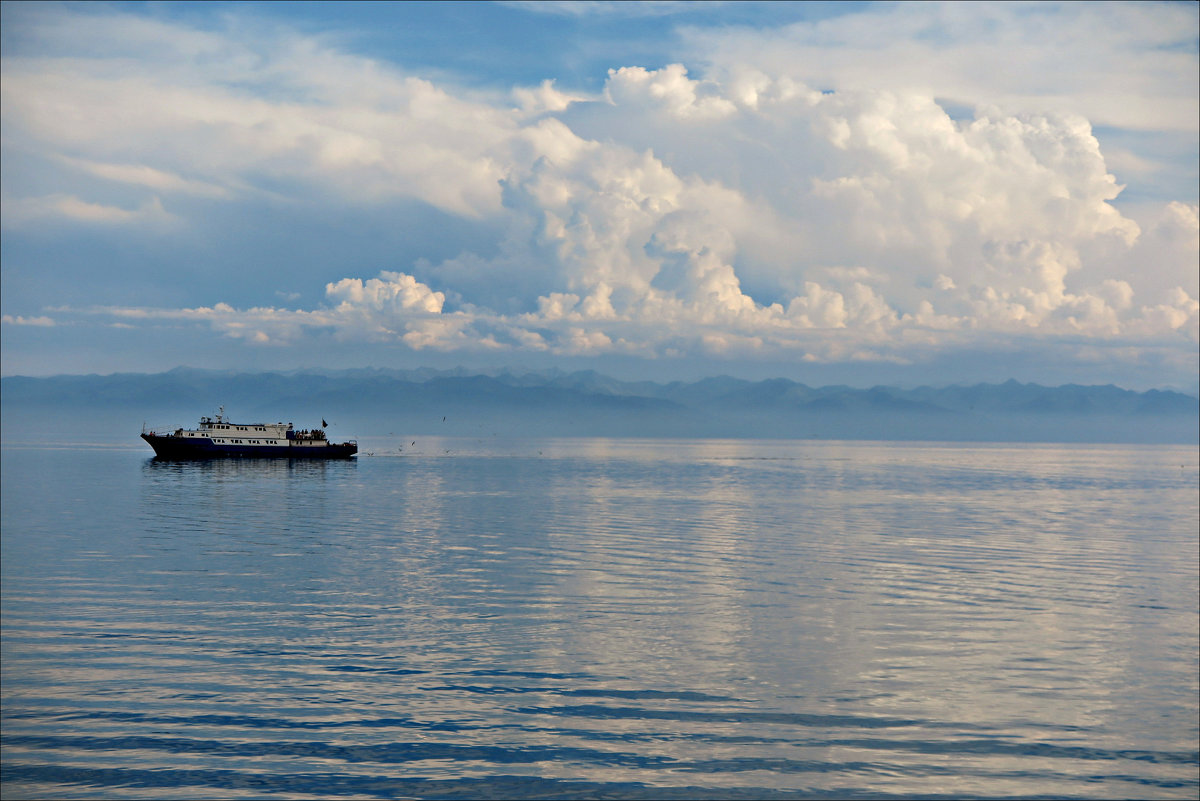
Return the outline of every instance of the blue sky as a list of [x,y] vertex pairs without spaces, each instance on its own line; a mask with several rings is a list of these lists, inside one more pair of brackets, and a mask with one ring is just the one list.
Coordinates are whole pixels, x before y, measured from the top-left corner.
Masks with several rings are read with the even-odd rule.
[[596,368],[624,377],[783,376],[811,383],[951,383],[1010,379],[1196,389],[1198,365],[1198,17],[1196,4],[526,3],[62,3],[3,3],[1,316],[3,374],[151,372],[178,366],[261,369],[338,366]]

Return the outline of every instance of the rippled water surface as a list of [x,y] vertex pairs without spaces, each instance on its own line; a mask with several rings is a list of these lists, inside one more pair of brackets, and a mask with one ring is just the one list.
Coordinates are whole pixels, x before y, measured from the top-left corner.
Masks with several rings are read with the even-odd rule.
[[711,798],[950,796],[1196,797],[1198,770],[1198,473],[1195,447],[963,446],[811,442],[551,440],[521,441],[428,440],[367,442],[359,460],[327,464],[279,461],[156,462],[140,447],[51,448],[6,444],[2,451],[3,682],[2,783],[4,798],[162,797]]

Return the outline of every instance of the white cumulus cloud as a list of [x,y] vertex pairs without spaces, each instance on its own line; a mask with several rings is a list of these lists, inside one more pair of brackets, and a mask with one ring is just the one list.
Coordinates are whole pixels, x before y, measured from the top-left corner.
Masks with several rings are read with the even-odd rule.
[[[6,57],[3,110],[7,142],[89,180],[90,191],[16,195],[6,186],[5,225],[13,228],[50,215],[83,222],[135,225],[175,218],[174,199],[187,196],[228,204],[318,196],[368,211],[401,196],[495,231],[494,245],[384,271],[334,267],[321,304],[309,309],[237,308],[229,302],[178,310],[108,307],[122,321],[200,323],[250,343],[296,343],[315,332],[414,349],[740,356],[803,360],[906,360],[938,348],[973,347],[1004,336],[1053,343],[1081,338],[1135,354],[1138,346],[1180,348],[1181,360],[1196,358],[1198,207],[1181,198],[1139,225],[1113,203],[1122,192],[1092,127],[1097,120],[1130,125],[1130,115],[1079,70],[1071,102],[1059,102],[1030,66],[1053,61],[1055,42],[1036,40],[1017,47],[1025,82],[983,97],[1009,79],[978,74],[1046,13],[1039,7],[901,6],[775,31],[692,31],[690,41],[710,45],[710,56],[661,68],[614,64],[600,98],[564,90],[551,80],[493,97],[436,82],[295,34],[264,38],[157,23],[124,27],[131,14],[58,12],[65,22],[40,33],[58,44],[41,57]],[[1196,100],[1153,80],[1156,71],[1196,67],[1194,54],[1154,49],[1177,40],[1168,23],[1193,12],[1086,5],[1062,13],[1101,25],[1101,41],[1140,55],[1141,72],[1122,79],[1105,69],[1121,98],[1143,92],[1156,124],[1179,131]],[[79,55],[63,54],[90,15],[112,36]],[[936,47],[912,34],[921,19],[935,42],[965,24],[966,37]],[[127,59],[138,46],[165,38],[177,47],[151,46],[142,62]],[[131,191],[145,193],[139,205],[116,201]],[[1077,34],[1063,33],[1066,48],[1081,48]],[[978,49],[979,64],[966,69],[969,46]],[[967,105],[952,114],[945,98]],[[929,59],[903,57],[904,46]]]

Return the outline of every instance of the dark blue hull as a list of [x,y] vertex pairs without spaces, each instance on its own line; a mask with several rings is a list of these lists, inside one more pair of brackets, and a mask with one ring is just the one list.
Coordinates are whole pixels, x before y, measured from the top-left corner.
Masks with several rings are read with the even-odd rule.
[[351,458],[357,454],[357,444],[353,442],[315,445],[291,443],[285,446],[226,444],[218,444],[207,438],[149,434],[140,435],[154,450],[156,458],[175,460],[189,460],[233,457],[238,458],[280,458],[335,459]]

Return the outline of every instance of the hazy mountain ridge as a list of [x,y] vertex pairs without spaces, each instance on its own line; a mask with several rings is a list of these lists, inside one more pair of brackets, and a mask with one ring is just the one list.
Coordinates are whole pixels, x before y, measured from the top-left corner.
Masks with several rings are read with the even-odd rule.
[[361,369],[247,373],[179,368],[165,373],[3,378],[0,383],[6,422],[46,413],[76,420],[94,419],[185,424],[224,405],[229,416],[248,421],[296,420],[298,425],[311,425],[318,417],[334,420],[342,433],[379,434],[647,436],[1118,442],[1192,442],[1200,438],[1200,399],[1170,390],[1133,391],[1113,386],[1045,386],[1015,382],[907,389],[880,386],[864,389],[842,386],[813,387],[783,378],[756,381],[720,376],[692,382],[627,382],[589,371],[571,373],[498,370],[489,376],[475,371]]

